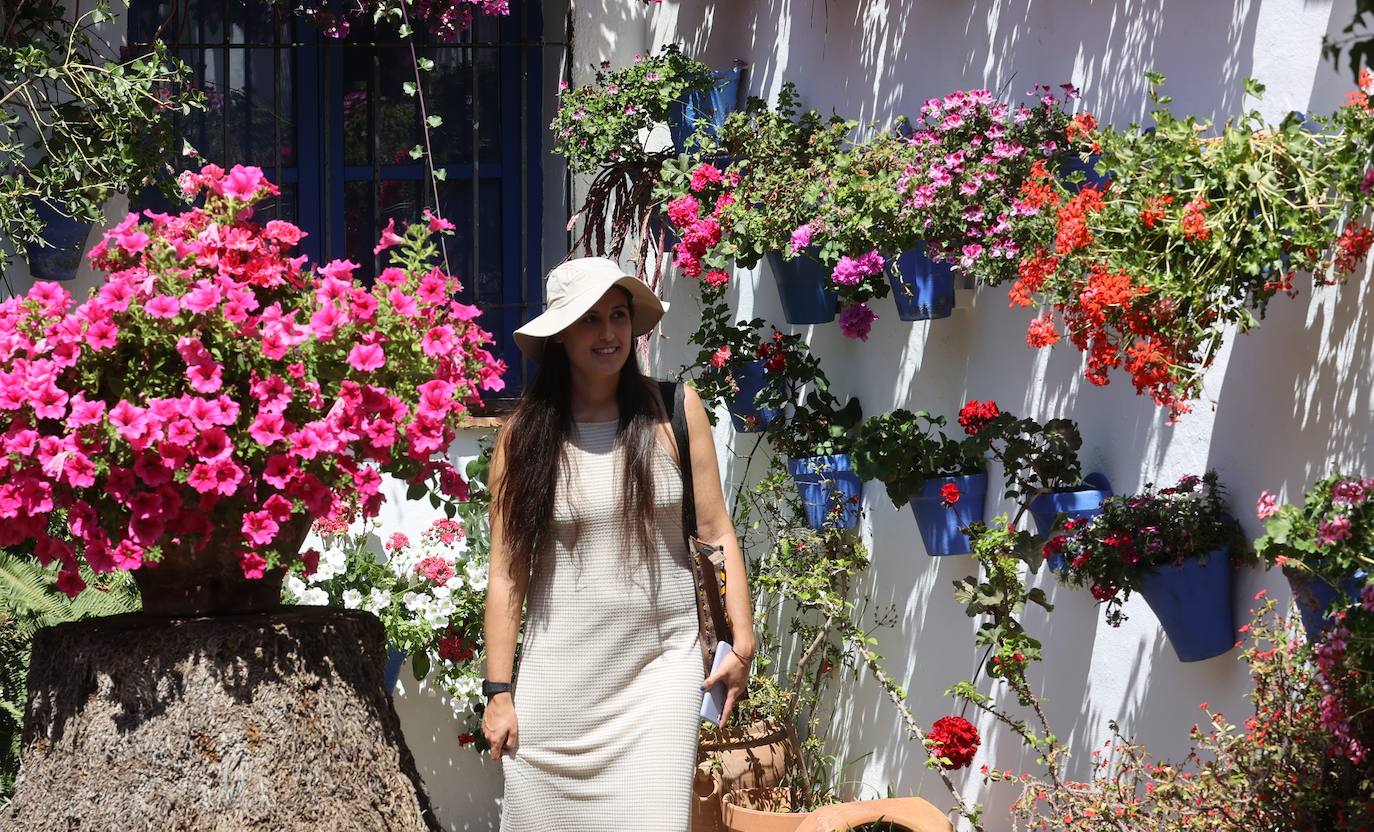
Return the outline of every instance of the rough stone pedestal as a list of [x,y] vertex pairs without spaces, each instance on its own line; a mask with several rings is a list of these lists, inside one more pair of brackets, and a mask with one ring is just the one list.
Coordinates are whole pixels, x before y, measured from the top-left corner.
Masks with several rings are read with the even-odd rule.
[[15,832],[62,830],[312,830],[439,830],[382,678],[386,655],[382,625],[369,613],[298,607],[250,615],[173,619],[135,614],[63,624],[39,632],[34,644],[20,773],[13,802],[0,819],[0,829]]

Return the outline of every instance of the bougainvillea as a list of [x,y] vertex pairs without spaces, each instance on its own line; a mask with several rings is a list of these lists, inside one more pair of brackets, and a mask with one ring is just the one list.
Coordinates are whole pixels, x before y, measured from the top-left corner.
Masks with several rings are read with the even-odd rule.
[[[391,264],[370,288],[351,280],[356,264],[336,260],[314,271],[290,251],[304,233],[286,221],[254,222],[252,205],[278,190],[257,168],[236,166],[228,172],[212,165],[181,178],[188,197],[204,196],[204,205],[177,215],[132,213],[106,233],[89,257],[108,277],[87,301],[74,308],[65,288],[45,282],[0,306],[0,545],[64,564],[58,584],[71,595],[80,592],[79,557],[97,572],[139,569],[190,545],[234,541],[245,576],[256,577],[295,559],[294,547],[311,518],[327,517],[339,504],[356,503],[369,516],[382,504],[381,471],[456,497],[463,479],[442,456],[481,390],[500,390],[503,367],[484,347],[491,337],[475,323],[479,309],[453,300],[460,283],[428,263],[438,251],[430,236],[453,225],[433,215],[383,244],[392,248]],[[69,537],[53,537],[48,530],[53,513],[64,514]]]

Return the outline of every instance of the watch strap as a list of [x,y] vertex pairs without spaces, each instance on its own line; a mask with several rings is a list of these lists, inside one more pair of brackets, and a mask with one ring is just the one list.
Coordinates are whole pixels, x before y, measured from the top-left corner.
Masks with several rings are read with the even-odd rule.
[[500,693],[513,691],[513,685],[509,683],[492,682],[484,679],[482,683],[482,693],[485,698],[489,698]]

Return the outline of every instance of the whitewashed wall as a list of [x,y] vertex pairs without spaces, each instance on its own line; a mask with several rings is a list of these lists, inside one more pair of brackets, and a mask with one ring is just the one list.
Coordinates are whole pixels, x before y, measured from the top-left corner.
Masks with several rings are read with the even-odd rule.
[[[1084,89],[1084,106],[1117,125],[1145,117],[1144,69],[1166,73],[1177,111],[1223,118],[1246,106],[1241,79],[1255,76],[1270,89],[1259,109],[1274,119],[1291,109],[1331,110],[1338,105],[1349,80],[1319,60],[1320,38],[1349,21],[1353,0],[1208,0],[973,0],[963,3],[873,0],[763,0],[710,3],[697,0],[643,6],[635,0],[578,0],[574,6],[576,83],[602,58],[621,64],[666,42],[682,41],[690,53],[723,68],[736,56],[749,62],[749,92],[771,97],[785,80],[796,81],[807,105],[865,120],[888,121],[951,89],[983,86],[1017,96],[1033,83],[1072,81]],[[1218,468],[1250,533],[1258,533],[1250,507],[1263,487],[1292,498],[1333,466],[1373,471],[1374,373],[1366,361],[1374,344],[1374,321],[1359,301],[1371,292],[1368,276],[1338,291],[1304,284],[1298,300],[1276,299],[1260,331],[1232,340],[1207,378],[1207,400],[1173,428],[1119,376],[1104,390],[1081,380],[1079,354],[1065,345],[1050,353],[1033,353],[1023,343],[1027,312],[1007,309],[1003,291],[986,288],[948,320],[913,324],[899,322],[889,302],[875,305],[880,318],[868,343],[850,342],[832,325],[809,328],[810,341],[840,391],[860,396],[867,414],[905,406],[952,414],[965,398],[995,399],[1006,409],[1043,419],[1069,415],[1082,426],[1085,469],[1105,471],[1120,492],[1210,467]],[[1029,614],[1026,625],[1046,642],[1045,662],[1036,670],[1056,732],[1071,743],[1081,777],[1091,749],[1105,740],[1110,719],[1163,754],[1181,756],[1203,699],[1233,715],[1244,712],[1245,672],[1230,656],[1190,665],[1178,663],[1146,604],[1134,599],[1125,627],[1109,628],[1087,594],[1060,589],[1041,577],[1057,608],[1050,616]],[[971,558],[929,558],[918,548],[910,513],[894,509],[878,484],[869,484],[864,532],[875,561],[860,589],[878,606],[896,605],[899,622],[881,633],[880,650],[922,724],[953,712],[944,690],[974,671],[973,623],[952,600],[949,582],[971,571]],[[406,670],[396,706],[439,815],[447,830],[495,829],[499,818],[500,768],[457,746],[458,727],[441,698],[411,682]],[[864,757],[848,774],[868,796],[886,791],[922,795],[944,808],[949,798],[922,766],[923,750],[904,740],[897,714],[864,672],[838,702],[834,748],[842,760]],[[671,311],[652,347],[654,369],[665,375],[684,361],[697,311],[690,285],[669,272]],[[785,328],[770,275],[741,271],[734,290],[741,317],[761,316]],[[546,164],[546,268],[562,257],[567,209],[556,157]],[[983,723],[986,745],[973,765],[1031,769],[1035,762],[1008,733]],[[405,504],[402,487],[391,487],[384,517],[389,530],[420,531],[434,517],[427,504]],[[1010,786],[982,795],[976,774],[959,773],[966,797],[989,800],[988,829],[1005,829]],[[1276,575],[1242,573],[1236,594],[1240,617],[1259,587],[1287,595]],[[723,466],[736,471],[734,438],[726,421],[717,434]],[[560,38],[565,2],[547,0],[546,36]],[[546,119],[562,66],[546,68]],[[476,452],[475,431],[453,451],[464,457]]]

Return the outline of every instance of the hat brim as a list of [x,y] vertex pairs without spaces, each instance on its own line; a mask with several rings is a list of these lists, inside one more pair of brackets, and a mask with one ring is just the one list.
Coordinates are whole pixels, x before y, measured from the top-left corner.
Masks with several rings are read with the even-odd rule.
[[630,275],[598,279],[559,305],[548,309],[516,330],[514,336],[517,345],[523,354],[534,361],[540,361],[548,338],[565,330],[590,310],[608,291],[618,286],[628,290],[633,300],[632,336],[638,337],[650,332],[659,322],[667,311],[668,304],[660,300],[644,282]]

